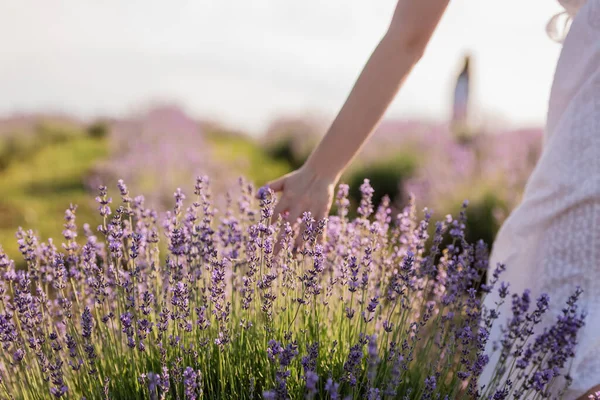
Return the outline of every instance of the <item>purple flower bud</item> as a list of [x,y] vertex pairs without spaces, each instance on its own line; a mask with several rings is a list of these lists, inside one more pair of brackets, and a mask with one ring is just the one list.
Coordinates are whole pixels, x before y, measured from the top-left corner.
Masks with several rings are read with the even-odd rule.
[[328,378],[328,379],[325,386],[325,391],[328,393],[332,400],[336,400],[339,399],[339,384],[335,382],[330,378]]
[[91,335],[93,324],[93,318],[90,309],[86,306],[84,311],[82,315],[81,323],[82,329],[82,337],[87,338],[89,338]]
[[306,382],[306,386],[307,394],[308,399],[313,399],[318,393],[317,386],[319,378],[316,372],[310,371],[308,371],[305,378]]
[[268,186],[263,186],[259,188],[257,192],[257,196],[260,200],[264,200],[268,194],[270,189]]
[[197,396],[196,393],[198,385],[198,374],[191,367],[187,367],[183,374],[183,379],[185,391],[185,400],[196,400]]
[[25,355],[25,352],[22,350],[24,349],[18,348],[13,354],[13,360],[17,363],[21,362],[23,359]]
[[158,400],[158,388],[160,384],[160,375],[156,374],[152,372],[147,373],[148,383],[148,387],[150,394],[150,396],[151,400]]
[[503,299],[507,297],[509,293],[508,286],[509,288],[509,284],[505,282],[502,282],[500,287],[499,290],[499,295],[501,299]]

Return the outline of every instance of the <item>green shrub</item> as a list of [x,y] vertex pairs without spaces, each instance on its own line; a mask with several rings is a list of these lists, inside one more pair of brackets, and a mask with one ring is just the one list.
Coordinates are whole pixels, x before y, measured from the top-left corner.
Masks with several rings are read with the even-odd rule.
[[0,170],[4,170],[14,161],[23,159],[26,155],[36,151],[42,146],[42,142],[36,139],[33,135],[21,134],[15,134],[5,137],[0,143]]
[[262,185],[287,173],[292,170],[291,166],[285,161],[271,157],[267,152],[256,140],[244,134],[220,129],[207,130],[205,135],[210,151],[215,163],[222,165],[226,165],[231,177],[236,177],[242,175],[248,177],[260,185]]
[[266,153],[275,160],[280,161],[284,161],[288,163],[292,169],[297,169],[303,165],[309,154],[299,154],[294,148],[294,141],[292,137],[288,136],[271,144],[266,147]]
[[68,124],[50,121],[40,121],[32,131],[19,131],[6,134],[0,141],[0,171],[5,169],[13,162],[27,159],[43,148],[50,145],[64,143],[77,138],[82,137],[82,133],[77,126]]
[[354,202],[359,203],[361,198],[360,187],[365,179],[369,179],[371,185],[375,191],[373,202],[376,207],[379,204],[384,196],[388,195],[393,204],[404,199],[407,196],[403,189],[403,183],[408,179],[412,177],[416,170],[418,165],[416,158],[412,155],[403,153],[393,157],[367,165],[353,172],[348,179],[348,183],[351,189],[350,196]]
[[[435,214],[438,219],[446,215],[450,215],[459,213],[463,206],[464,199],[469,199],[468,206],[466,209],[466,240],[474,243],[482,239],[487,245],[491,246],[504,220],[503,216],[507,216],[511,209],[511,205],[500,188],[492,186],[485,186],[481,183],[479,184],[473,183],[473,187],[465,191],[461,191],[460,195],[457,194],[434,207]],[[445,238],[444,245],[450,244],[451,238]],[[430,235],[433,235],[434,229],[432,225]]]
[[101,121],[98,121],[91,124],[91,125],[87,127],[87,134],[92,138],[103,138],[107,136],[109,132],[109,128],[107,124]]
[[37,142],[46,145],[58,143],[63,143],[74,138],[81,136],[82,133],[79,128],[73,125],[50,121],[42,121],[37,126],[35,132],[35,137]]
[[[16,257],[19,253],[14,231],[20,226],[26,229],[34,228],[44,240],[49,237],[59,237],[64,227],[55,221],[64,214],[64,210],[71,203],[78,204],[78,214],[88,220],[94,229],[101,220],[96,219],[96,206],[89,199],[89,195],[84,186],[90,170],[108,155],[108,146],[105,140],[97,140],[82,136],[64,143],[44,146],[37,151],[28,154],[26,159],[12,161],[8,168],[0,172],[0,192],[3,196],[0,200],[0,244],[11,257]],[[77,239],[86,239],[82,236]]]
[[467,209],[467,221],[466,226],[467,232],[467,240],[471,240],[475,241],[480,239],[489,244],[493,243],[502,222],[496,216],[498,211],[508,212],[508,206],[505,200],[498,194],[488,190],[480,198],[475,201],[470,203]]

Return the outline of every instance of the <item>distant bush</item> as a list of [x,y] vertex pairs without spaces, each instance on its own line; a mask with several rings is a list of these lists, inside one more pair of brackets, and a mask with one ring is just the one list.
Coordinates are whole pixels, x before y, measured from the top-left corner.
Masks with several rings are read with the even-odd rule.
[[93,123],[87,127],[87,135],[93,138],[103,138],[107,136],[109,132],[109,128],[107,124],[103,122],[99,121]]
[[25,159],[46,146],[54,144],[59,144],[82,136],[82,131],[76,125],[61,123],[50,121],[40,121],[34,125],[31,129],[23,131],[19,130],[5,134],[0,140],[0,170],[7,168],[12,162]]
[[81,137],[82,133],[81,128],[68,124],[58,123],[51,121],[42,121],[37,124],[34,134],[36,143],[40,146],[53,144],[62,143],[77,137]]
[[276,161],[284,161],[288,163],[292,169],[297,169],[302,166],[308,157],[308,153],[299,154],[295,149],[295,144],[294,140],[291,136],[280,139],[266,148],[267,154]]
[[493,243],[502,221],[498,217],[499,212],[505,213],[509,210],[507,202],[500,194],[486,191],[479,199],[470,203],[467,209],[467,219],[466,223],[467,235],[467,240],[482,240],[488,244]]
[[406,196],[403,187],[406,180],[413,176],[418,166],[418,163],[415,157],[409,154],[402,153],[392,158],[385,159],[368,165],[352,173],[348,180],[349,185],[351,189],[350,196],[356,203],[360,202],[361,197],[360,186],[365,179],[369,179],[371,185],[375,191],[373,201],[376,206],[379,205],[383,197],[387,195],[393,204],[403,200]]
[[11,163],[27,150],[35,147],[36,142],[30,138],[22,137],[16,135],[4,137],[0,144],[0,170],[7,168]]
[[284,161],[288,163],[293,170],[301,167],[313,148],[315,147],[325,130],[326,126],[323,122],[310,116],[296,117],[282,117],[275,120],[268,127],[262,139],[264,148],[268,155],[276,161]]

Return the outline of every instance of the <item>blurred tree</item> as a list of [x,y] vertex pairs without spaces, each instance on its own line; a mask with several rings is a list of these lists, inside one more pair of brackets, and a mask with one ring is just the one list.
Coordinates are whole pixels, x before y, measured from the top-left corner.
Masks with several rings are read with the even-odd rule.
[[292,137],[285,137],[272,144],[266,148],[266,151],[269,156],[276,160],[285,161],[289,164],[292,169],[297,169],[303,165],[307,158],[309,154],[300,154],[294,151],[294,141]]
[[474,243],[479,240],[482,240],[490,246],[495,239],[497,233],[500,228],[502,221],[499,217],[500,214],[505,214],[509,211],[507,201],[497,193],[487,189],[478,199],[469,203],[467,209],[466,238],[469,243]]
[[358,169],[351,173],[348,182],[350,189],[350,196],[352,200],[358,203],[361,198],[360,187],[365,179],[369,179],[371,185],[375,191],[373,198],[373,203],[376,208],[386,194],[388,195],[393,205],[403,201],[407,195],[404,192],[404,183],[413,176],[417,169],[417,160],[412,154],[398,154],[397,156],[370,164]]
[[263,145],[266,150],[267,154],[276,160],[288,162],[291,168],[296,169],[303,165],[309,154],[316,145],[325,129],[325,125],[323,121],[313,116],[305,115],[306,116],[281,117],[272,121],[263,137]]
[[102,121],[97,121],[88,126],[87,131],[88,135],[93,138],[103,138],[107,136],[109,132],[109,129],[108,124]]

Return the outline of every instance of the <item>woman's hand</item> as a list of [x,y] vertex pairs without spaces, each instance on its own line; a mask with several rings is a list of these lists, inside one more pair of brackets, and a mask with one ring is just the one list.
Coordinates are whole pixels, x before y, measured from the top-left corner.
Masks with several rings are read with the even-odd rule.
[[[304,212],[310,212],[313,218],[318,221],[328,216],[334,194],[335,186],[339,178],[336,176],[331,176],[320,174],[317,169],[307,163],[301,168],[265,185],[274,191],[281,193],[280,199],[275,208],[274,215],[275,220],[280,215],[293,226],[297,223],[298,218],[301,218]],[[296,244],[298,247],[301,243],[297,240]]]
[[283,194],[275,210],[274,217],[281,215],[293,225],[304,211],[309,211],[316,220],[324,218],[328,215],[333,197],[335,185],[341,173],[351,161],[374,130],[404,81],[421,56],[450,0],[398,0],[395,12],[387,32],[369,59],[342,108],[324,137],[312,153],[303,167],[268,184],[271,189]]
[[578,398],[578,400],[582,400],[595,399],[600,395],[600,385],[597,386],[591,389],[585,394],[582,396]]

